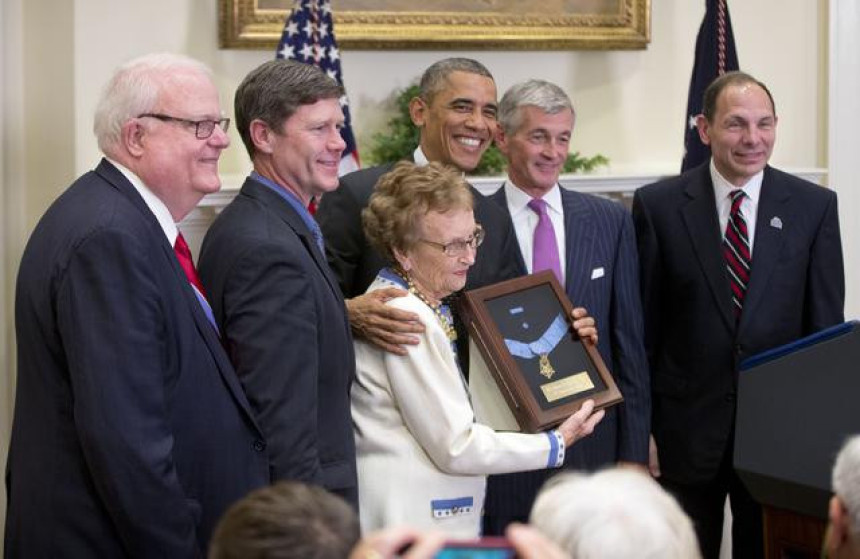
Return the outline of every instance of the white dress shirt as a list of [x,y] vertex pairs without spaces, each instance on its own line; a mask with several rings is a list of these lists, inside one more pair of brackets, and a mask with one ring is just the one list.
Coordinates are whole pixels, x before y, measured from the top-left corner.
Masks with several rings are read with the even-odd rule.
[[419,145],[413,152],[413,159],[415,164],[419,166],[425,166],[430,163],[428,159]]
[[[762,170],[741,187],[746,195],[742,201],[740,211],[747,225],[750,253],[752,256],[757,216],[757,209],[760,197],[763,174]],[[715,167],[712,159],[710,165],[710,171],[713,184],[720,227],[721,237],[725,235],[727,225],[731,209],[731,201],[730,194],[738,188],[726,180]]]
[[112,159],[108,158],[106,159],[117,168],[128,180],[143,199],[147,206],[156,218],[167,238],[171,247],[174,246],[178,233],[178,229],[166,205],[144,184],[140,178],[127,168]]
[[[538,215],[528,205],[532,198],[513,184],[509,178],[503,186],[505,193],[509,212],[511,216],[518,242],[528,273],[533,273],[533,248],[534,232],[539,220]],[[566,245],[563,207],[561,197],[560,187],[557,183],[543,198],[547,205],[547,211],[553,226],[559,252],[559,259],[563,279],[566,278]]]

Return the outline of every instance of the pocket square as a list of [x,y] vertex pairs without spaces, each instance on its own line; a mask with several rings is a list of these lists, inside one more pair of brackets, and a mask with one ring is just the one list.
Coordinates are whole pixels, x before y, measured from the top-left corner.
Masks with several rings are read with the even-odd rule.
[[592,270],[591,277],[592,280],[598,279],[604,276],[605,272],[603,267],[599,267]]

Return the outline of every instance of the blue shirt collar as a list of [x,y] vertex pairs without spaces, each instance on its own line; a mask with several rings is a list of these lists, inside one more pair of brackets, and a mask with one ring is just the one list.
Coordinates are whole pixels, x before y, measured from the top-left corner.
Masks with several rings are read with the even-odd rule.
[[276,193],[289,204],[295,210],[314,237],[321,251],[324,251],[324,243],[322,233],[319,225],[299,198],[295,194],[266,177],[261,175],[255,171],[250,172],[250,178],[265,186]]

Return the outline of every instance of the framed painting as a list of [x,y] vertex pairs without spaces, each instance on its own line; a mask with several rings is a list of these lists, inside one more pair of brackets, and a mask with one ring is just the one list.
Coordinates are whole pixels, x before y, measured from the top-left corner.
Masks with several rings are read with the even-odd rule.
[[[425,0],[419,3],[409,0],[331,0],[338,43],[341,48],[356,49],[644,49],[650,41],[651,0]],[[294,0],[219,0],[219,40],[221,48],[274,49]]]
[[[461,314],[464,318],[470,335],[470,343],[476,346],[492,379],[521,430],[536,432],[555,426],[579,409],[586,399],[593,399],[597,410],[622,402],[623,397],[595,346],[580,340],[571,327],[572,305],[552,272],[544,271],[539,273],[514,279],[466,292],[463,297]],[[484,375],[483,368],[473,369],[470,353],[470,390],[479,421],[485,422],[484,412],[495,406],[485,406],[474,399],[485,400],[474,383],[473,375]],[[500,424],[490,419],[488,424],[498,429]]]

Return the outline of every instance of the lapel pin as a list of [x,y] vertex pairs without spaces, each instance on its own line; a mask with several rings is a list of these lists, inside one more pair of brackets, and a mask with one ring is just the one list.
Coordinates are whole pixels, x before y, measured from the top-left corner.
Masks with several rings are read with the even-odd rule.
[[770,224],[771,227],[781,230],[783,226],[782,220],[778,217],[776,216],[771,219]]

